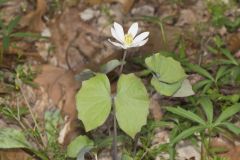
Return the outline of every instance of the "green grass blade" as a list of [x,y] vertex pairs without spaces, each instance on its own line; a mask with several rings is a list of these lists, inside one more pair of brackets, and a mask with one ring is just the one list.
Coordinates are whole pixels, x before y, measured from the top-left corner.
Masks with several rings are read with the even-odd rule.
[[190,129],[185,130],[182,132],[171,141],[170,143],[172,146],[179,142],[180,141],[192,135],[197,132],[199,132],[205,129],[205,126],[200,125],[202,126],[197,126],[189,128]]
[[166,111],[172,112],[170,113],[176,114],[180,116],[188,119],[192,121],[194,121],[200,124],[205,125],[206,125],[205,121],[197,115],[194,113],[186,110],[179,107],[178,108],[170,107],[165,108],[168,110]]
[[212,123],[213,119],[213,105],[209,98],[207,97],[201,97],[199,101],[207,117],[209,123]]
[[235,104],[230,107],[229,107],[223,111],[215,122],[215,125],[218,125],[225,120],[229,118],[235,114],[240,111],[240,103],[236,103],[238,104]]
[[203,76],[213,81],[214,81],[214,79],[210,73],[206,70],[198,65],[189,63],[185,65],[187,66],[187,67],[193,71],[194,71]]

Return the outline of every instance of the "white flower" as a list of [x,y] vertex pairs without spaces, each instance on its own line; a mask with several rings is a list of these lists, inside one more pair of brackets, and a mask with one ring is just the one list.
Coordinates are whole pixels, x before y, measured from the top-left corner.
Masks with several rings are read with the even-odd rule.
[[139,47],[145,45],[148,40],[148,38],[149,32],[144,32],[138,35],[137,36],[138,28],[138,23],[133,23],[129,29],[127,33],[128,34],[124,34],[124,32],[123,27],[119,24],[115,22],[114,23],[112,29],[111,27],[111,32],[112,36],[119,42],[114,42],[109,39],[107,40],[110,42],[114,45],[121,48],[126,49],[134,47]]

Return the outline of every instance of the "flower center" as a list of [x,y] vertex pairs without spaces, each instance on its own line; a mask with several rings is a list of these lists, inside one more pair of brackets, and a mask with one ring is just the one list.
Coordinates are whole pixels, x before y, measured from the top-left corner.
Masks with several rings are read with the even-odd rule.
[[133,40],[133,36],[130,34],[126,34],[124,37],[124,41],[125,45],[130,46],[132,44]]

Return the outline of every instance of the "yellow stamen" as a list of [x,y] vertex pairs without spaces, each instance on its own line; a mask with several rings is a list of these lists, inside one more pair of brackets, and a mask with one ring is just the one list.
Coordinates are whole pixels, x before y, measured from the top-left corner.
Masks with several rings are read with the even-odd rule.
[[126,34],[124,37],[124,41],[125,45],[130,46],[132,44],[133,40],[133,36],[130,34]]

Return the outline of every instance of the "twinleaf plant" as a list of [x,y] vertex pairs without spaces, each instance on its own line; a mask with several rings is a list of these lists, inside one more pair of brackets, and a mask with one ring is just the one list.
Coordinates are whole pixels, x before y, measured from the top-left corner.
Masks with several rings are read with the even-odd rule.
[[[91,131],[104,124],[112,111],[114,119],[114,126],[113,149],[115,152],[112,159],[116,160],[116,123],[118,123],[120,129],[123,131],[133,139],[134,139],[137,133],[141,131],[142,126],[146,124],[149,111],[149,98],[147,90],[141,80],[134,73],[126,74],[122,74],[122,71],[124,62],[122,62],[120,67],[119,78],[117,84],[117,89],[116,93],[111,93],[111,87],[110,82],[106,74],[100,73],[95,73],[95,76],[87,80],[83,81],[82,86],[76,96],[76,100],[78,113],[78,118],[82,121],[86,131]],[[152,86],[161,94],[166,96],[183,97],[189,96],[194,94],[190,82],[186,79],[187,77],[184,70],[179,62],[170,57],[161,56],[160,52],[149,57],[145,61],[149,71],[153,76],[151,82]],[[119,24],[115,22],[111,30],[113,36],[118,42],[109,41],[114,45],[121,48],[126,49],[134,47],[138,47],[144,45],[148,40],[149,32],[143,32],[137,36],[138,27],[138,23],[133,23],[127,34],[124,34],[123,27]],[[72,158],[85,151],[81,145],[80,141],[84,143],[87,141],[87,137],[81,137],[79,141],[78,153],[76,150],[72,151],[70,146],[68,151],[70,153],[74,152],[76,154],[70,154]],[[122,61],[124,61],[127,53],[125,50]],[[77,146],[73,144],[70,144],[71,145]]]
[[87,132],[98,127],[104,123],[110,114],[111,108],[114,105],[116,109],[116,117],[120,127],[126,133],[133,138],[136,134],[146,122],[147,117],[148,113],[149,100],[147,92],[145,87],[141,80],[133,74],[122,74],[119,79],[118,83],[116,96],[110,94],[110,82],[105,74],[96,74],[96,76],[88,80],[83,82],[81,90],[77,93],[77,101],[78,117],[83,123]]
[[184,70],[179,62],[170,57],[167,57],[163,56],[159,53],[157,53],[152,56],[145,59],[145,62],[150,71],[152,71],[153,76],[151,80],[152,85],[156,90],[159,93],[166,96],[180,97],[184,97],[189,96],[194,94],[190,82],[186,79],[187,77]]

